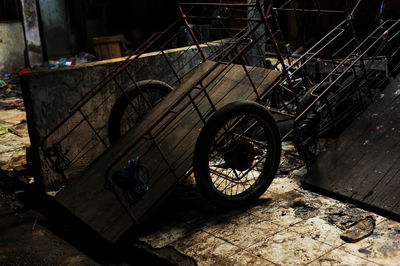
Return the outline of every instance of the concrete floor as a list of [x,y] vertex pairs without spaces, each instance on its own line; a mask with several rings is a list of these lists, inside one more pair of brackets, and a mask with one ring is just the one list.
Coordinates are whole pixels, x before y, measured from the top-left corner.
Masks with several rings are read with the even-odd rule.
[[[147,230],[139,236],[139,245],[153,253],[166,258],[175,264],[185,265],[189,262],[200,265],[268,265],[272,264],[293,265],[400,265],[400,227],[399,223],[348,204],[305,190],[300,187],[300,178],[306,171],[302,168],[298,170],[290,171],[285,175],[278,175],[268,190],[255,205],[245,209],[222,213],[211,206],[206,207],[205,199],[198,195],[194,186],[189,183],[180,193],[176,193],[174,202],[150,223],[146,226]],[[341,234],[358,221],[362,220],[371,215],[376,223],[373,234],[355,243],[347,243],[340,238]],[[181,255],[175,258],[172,253]],[[293,167],[297,163],[290,162]],[[192,187],[192,193],[188,192]]]
[[[300,180],[305,171],[304,166],[292,156],[293,146],[286,142],[280,171],[271,186],[258,202],[247,208],[233,211],[224,211],[213,207],[199,194],[191,177],[185,184],[176,188],[173,193],[145,224],[137,228],[130,242],[133,250],[139,248],[165,259],[172,264],[185,265],[268,265],[272,264],[319,265],[400,265],[400,224],[394,221],[341,202],[305,190],[300,187]],[[52,263],[63,265],[101,264],[101,260],[93,259],[96,253],[88,253],[81,249],[76,249],[73,242],[67,243],[61,234],[57,236],[43,224],[37,223],[36,213],[25,209],[22,214],[6,208],[4,199],[0,204],[0,222],[8,227],[2,227],[0,240],[0,262],[24,262],[26,257],[36,255],[29,261],[45,265]],[[21,152],[30,142],[24,124],[24,112],[17,109],[2,109],[0,114],[2,122],[0,124],[14,129],[14,133],[0,134],[0,164],[3,170],[25,162]],[[376,223],[375,229],[371,235],[356,243],[347,243],[340,238],[342,232],[367,216],[373,216]],[[25,237],[12,237],[18,234]],[[127,263],[133,264],[134,259]]]

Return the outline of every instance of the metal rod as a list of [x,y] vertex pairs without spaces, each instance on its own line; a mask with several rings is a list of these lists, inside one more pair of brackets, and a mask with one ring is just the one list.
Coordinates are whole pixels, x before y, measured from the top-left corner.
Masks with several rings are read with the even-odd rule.
[[278,11],[295,12],[300,11],[305,12],[322,13],[337,13],[342,14],[346,13],[344,11],[336,10],[327,10],[313,9],[309,9],[299,8],[296,10],[289,8],[274,8],[272,9]]
[[188,2],[190,3],[184,2],[178,2],[178,5],[185,6],[220,6],[237,7],[255,7],[255,4],[234,3],[202,3]]
[[187,20],[186,14],[183,11],[183,10],[179,4],[178,6],[179,10],[183,18],[184,22],[185,25],[190,34],[193,39],[195,43],[195,44],[200,52],[204,61],[206,60],[206,57],[203,51],[200,46],[200,44],[197,38],[191,28]]
[[[347,73],[347,71],[351,69],[359,60],[361,58],[386,35],[388,31],[389,31],[398,24],[400,23],[400,20],[398,20],[384,32],[366,49],[360,54],[358,58],[351,63],[330,85],[317,97],[313,100],[311,104],[296,118],[295,121],[296,122],[301,119],[304,115],[327,91]],[[378,30],[383,29],[383,25],[381,25],[381,26],[372,32],[355,50],[357,50],[366,43],[370,36],[373,36]],[[318,87],[330,77],[331,75],[329,74],[324,78],[318,86]],[[340,64],[334,68],[331,73],[334,73],[343,64]],[[351,54],[346,57],[346,58],[341,61],[343,62],[347,62],[347,60],[353,55]],[[386,24],[387,20],[384,24]]]
[[[298,98],[289,75],[288,70],[283,59],[278,45],[274,37],[267,21],[268,13],[270,12],[267,12],[265,16],[264,16],[261,5],[260,4],[258,0],[257,3],[257,8],[260,14],[264,19],[263,18],[263,23],[265,27],[266,31],[269,36],[271,41],[272,41],[274,49],[280,62],[282,66],[283,72],[286,77],[288,83],[290,88],[291,89],[295,99],[297,106],[298,104]],[[268,10],[269,11],[272,5],[270,3]]]

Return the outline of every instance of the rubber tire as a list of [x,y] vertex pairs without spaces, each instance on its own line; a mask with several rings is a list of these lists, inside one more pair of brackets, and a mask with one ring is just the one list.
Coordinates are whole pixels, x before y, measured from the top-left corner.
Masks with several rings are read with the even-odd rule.
[[[207,122],[200,133],[195,146],[194,154],[193,169],[198,188],[204,197],[216,205],[223,208],[235,208],[250,204],[259,198],[268,188],[274,178],[280,163],[281,153],[281,139],[277,125],[269,111],[263,106],[257,103],[248,101],[238,101],[229,104],[217,111]],[[265,164],[255,187],[251,189],[251,192],[228,197],[215,190],[209,172],[209,160],[208,156],[215,136],[227,121],[242,114],[251,114],[262,120],[268,131],[267,136],[268,149],[267,156],[273,157],[271,161],[266,160],[268,165]]]
[[[124,113],[128,107],[129,103],[129,99],[133,99],[141,94],[135,85],[134,85],[126,90],[127,97],[126,95],[121,95],[117,100],[112,108],[109,118],[108,129],[108,135],[110,143],[113,143],[122,136],[121,131],[121,126],[122,118]],[[174,89],[166,83],[161,81],[155,80],[143,80],[136,83],[140,89],[145,94],[151,92],[158,92],[163,95],[162,99]],[[146,112],[141,115],[146,113]]]

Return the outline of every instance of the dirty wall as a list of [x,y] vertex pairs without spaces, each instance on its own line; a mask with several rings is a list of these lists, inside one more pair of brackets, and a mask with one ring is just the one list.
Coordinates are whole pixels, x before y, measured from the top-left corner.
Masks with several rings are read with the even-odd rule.
[[2,22],[0,25],[0,73],[8,73],[19,70],[24,67],[25,63],[24,56],[25,43],[22,24],[19,22]]

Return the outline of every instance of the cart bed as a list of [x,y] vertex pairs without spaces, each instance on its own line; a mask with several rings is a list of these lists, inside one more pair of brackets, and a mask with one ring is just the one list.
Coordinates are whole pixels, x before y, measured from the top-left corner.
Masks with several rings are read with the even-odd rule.
[[[171,93],[122,138],[109,148],[86,169],[81,175],[74,178],[57,194],[56,200],[109,241],[116,241],[135,221],[139,223],[179,180],[183,179],[191,169],[194,148],[198,136],[207,118],[214,113],[213,106],[218,109],[233,101],[242,100],[256,101],[257,97],[249,78],[250,76],[258,94],[262,94],[268,87],[280,77],[281,72],[269,69],[251,67],[247,67],[245,72],[243,65],[229,65],[221,64],[211,61],[205,61],[175,90]],[[132,205],[125,201],[122,190],[115,193],[122,199],[122,205],[115,194],[111,191],[104,188],[107,172],[109,177],[116,171],[124,168],[128,160],[140,156],[142,164],[149,170],[149,190],[139,202]],[[209,84],[204,91],[192,88],[197,86]],[[130,210],[130,216],[124,208],[123,204]],[[190,96],[197,107],[198,112],[190,100]],[[207,92],[212,103],[207,98],[203,92]],[[183,111],[178,114],[173,111]]]

